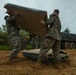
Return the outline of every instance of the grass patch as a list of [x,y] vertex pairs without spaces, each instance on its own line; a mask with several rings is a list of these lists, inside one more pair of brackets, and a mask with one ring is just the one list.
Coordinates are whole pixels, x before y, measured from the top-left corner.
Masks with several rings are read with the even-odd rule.
[[0,51],[3,50],[7,51],[10,50],[9,46],[5,45],[0,45]]

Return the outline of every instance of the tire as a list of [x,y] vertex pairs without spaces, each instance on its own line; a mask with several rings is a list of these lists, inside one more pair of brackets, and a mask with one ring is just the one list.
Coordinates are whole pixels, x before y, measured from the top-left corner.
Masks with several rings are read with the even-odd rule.
[[71,49],[75,49],[76,47],[75,48],[75,43],[70,43],[70,47]]
[[65,49],[70,49],[70,45],[69,42],[66,42],[65,45]]

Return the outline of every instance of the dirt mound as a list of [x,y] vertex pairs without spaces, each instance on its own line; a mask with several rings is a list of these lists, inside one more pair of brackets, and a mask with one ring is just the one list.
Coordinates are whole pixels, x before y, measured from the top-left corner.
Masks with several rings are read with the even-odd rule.
[[76,50],[64,50],[68,53],[69,53],[70,58],[66,61],[62,61],[61,63],[62,67],[62,69],[58,69],[54,67],[55,66],[51,64],[43,65],[39,68],[36,66],[36,61],[31,60],[27,58],[24,58],[21,51],[20,54],[19,52],[18,59],[14,59],[10,64],[3,63],[7,57],[9,55],[10,51],[0,51],[0,75],[76,75]]

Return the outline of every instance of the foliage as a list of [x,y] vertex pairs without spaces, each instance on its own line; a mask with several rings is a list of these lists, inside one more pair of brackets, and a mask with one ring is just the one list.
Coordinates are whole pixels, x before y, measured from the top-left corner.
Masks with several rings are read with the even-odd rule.
[[2,28],[0,26],[0,32],[2,32]]
[[7,34],[8,36],[7,32],[0,32],[0,45],[7,45],[8,40],[6,39],[8,39]]
[[2,31],[5,32],[7,31],[6,25],[2,25]]
[[32,49],[32,46],[28,44],[26,46],[27,51],[28,50]]
[[8,35],[6,27],[6,25],[2,25],[2,29],[0,26],[0,50],[9,50],[8,41],[8,36],[7,38]]
[[67,27],[64,31],[64,32],[69,33],[70,33],[69,27],[68,29]]
[[28,39],[29,39],[29,33],[24,30],[20,30],[20,35],[25,38]]
[[0,50],[10,50],[9,46],[7,45],[0,45]]
[[[2,25],[2,29],[0,26],[0,50],[9,50],[8,39],[8,35],[6,25]],[[23,30],[21,30],[20,33],[20,35],[28,40],[29,38],[29,33]],[[28,48],[26,49],[31,49],[32,47],[32,46],[28,44],[26,47]]]

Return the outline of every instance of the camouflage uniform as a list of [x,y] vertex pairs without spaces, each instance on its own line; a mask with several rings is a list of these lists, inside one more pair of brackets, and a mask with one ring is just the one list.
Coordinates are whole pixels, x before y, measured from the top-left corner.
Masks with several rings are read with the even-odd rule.
[[16,26],[15,20],[17,19],[17,15],[13,15],[15,16],[10,16],[6,18],[6,23],[8,35],[9,43],[10,47],[12,51],[9,56],[11,58],[15,58],[19,52],[22,48],[21,36],[20,38],[19,33],[20,29]]
[[56,62],[60,60],[59,49],[60,51],[60,42],[61,38],[60,33],[61,27],[61,23],[58,16],[59,15],[51,14],[48,20],[45,21],[47,27],[49,24],[50,26],[48,29],[47,34],[43,42],[42,41],[40,52],[38,61],[40,61],[40,62],[46,59],[46,53],[50,50],[48,49],[52,48],[53,54],[54,59]]
[[39,37],[36,35],[34,38],[34,40],[35,48],[39,48],[39,43],[40,45],[39,41]]

